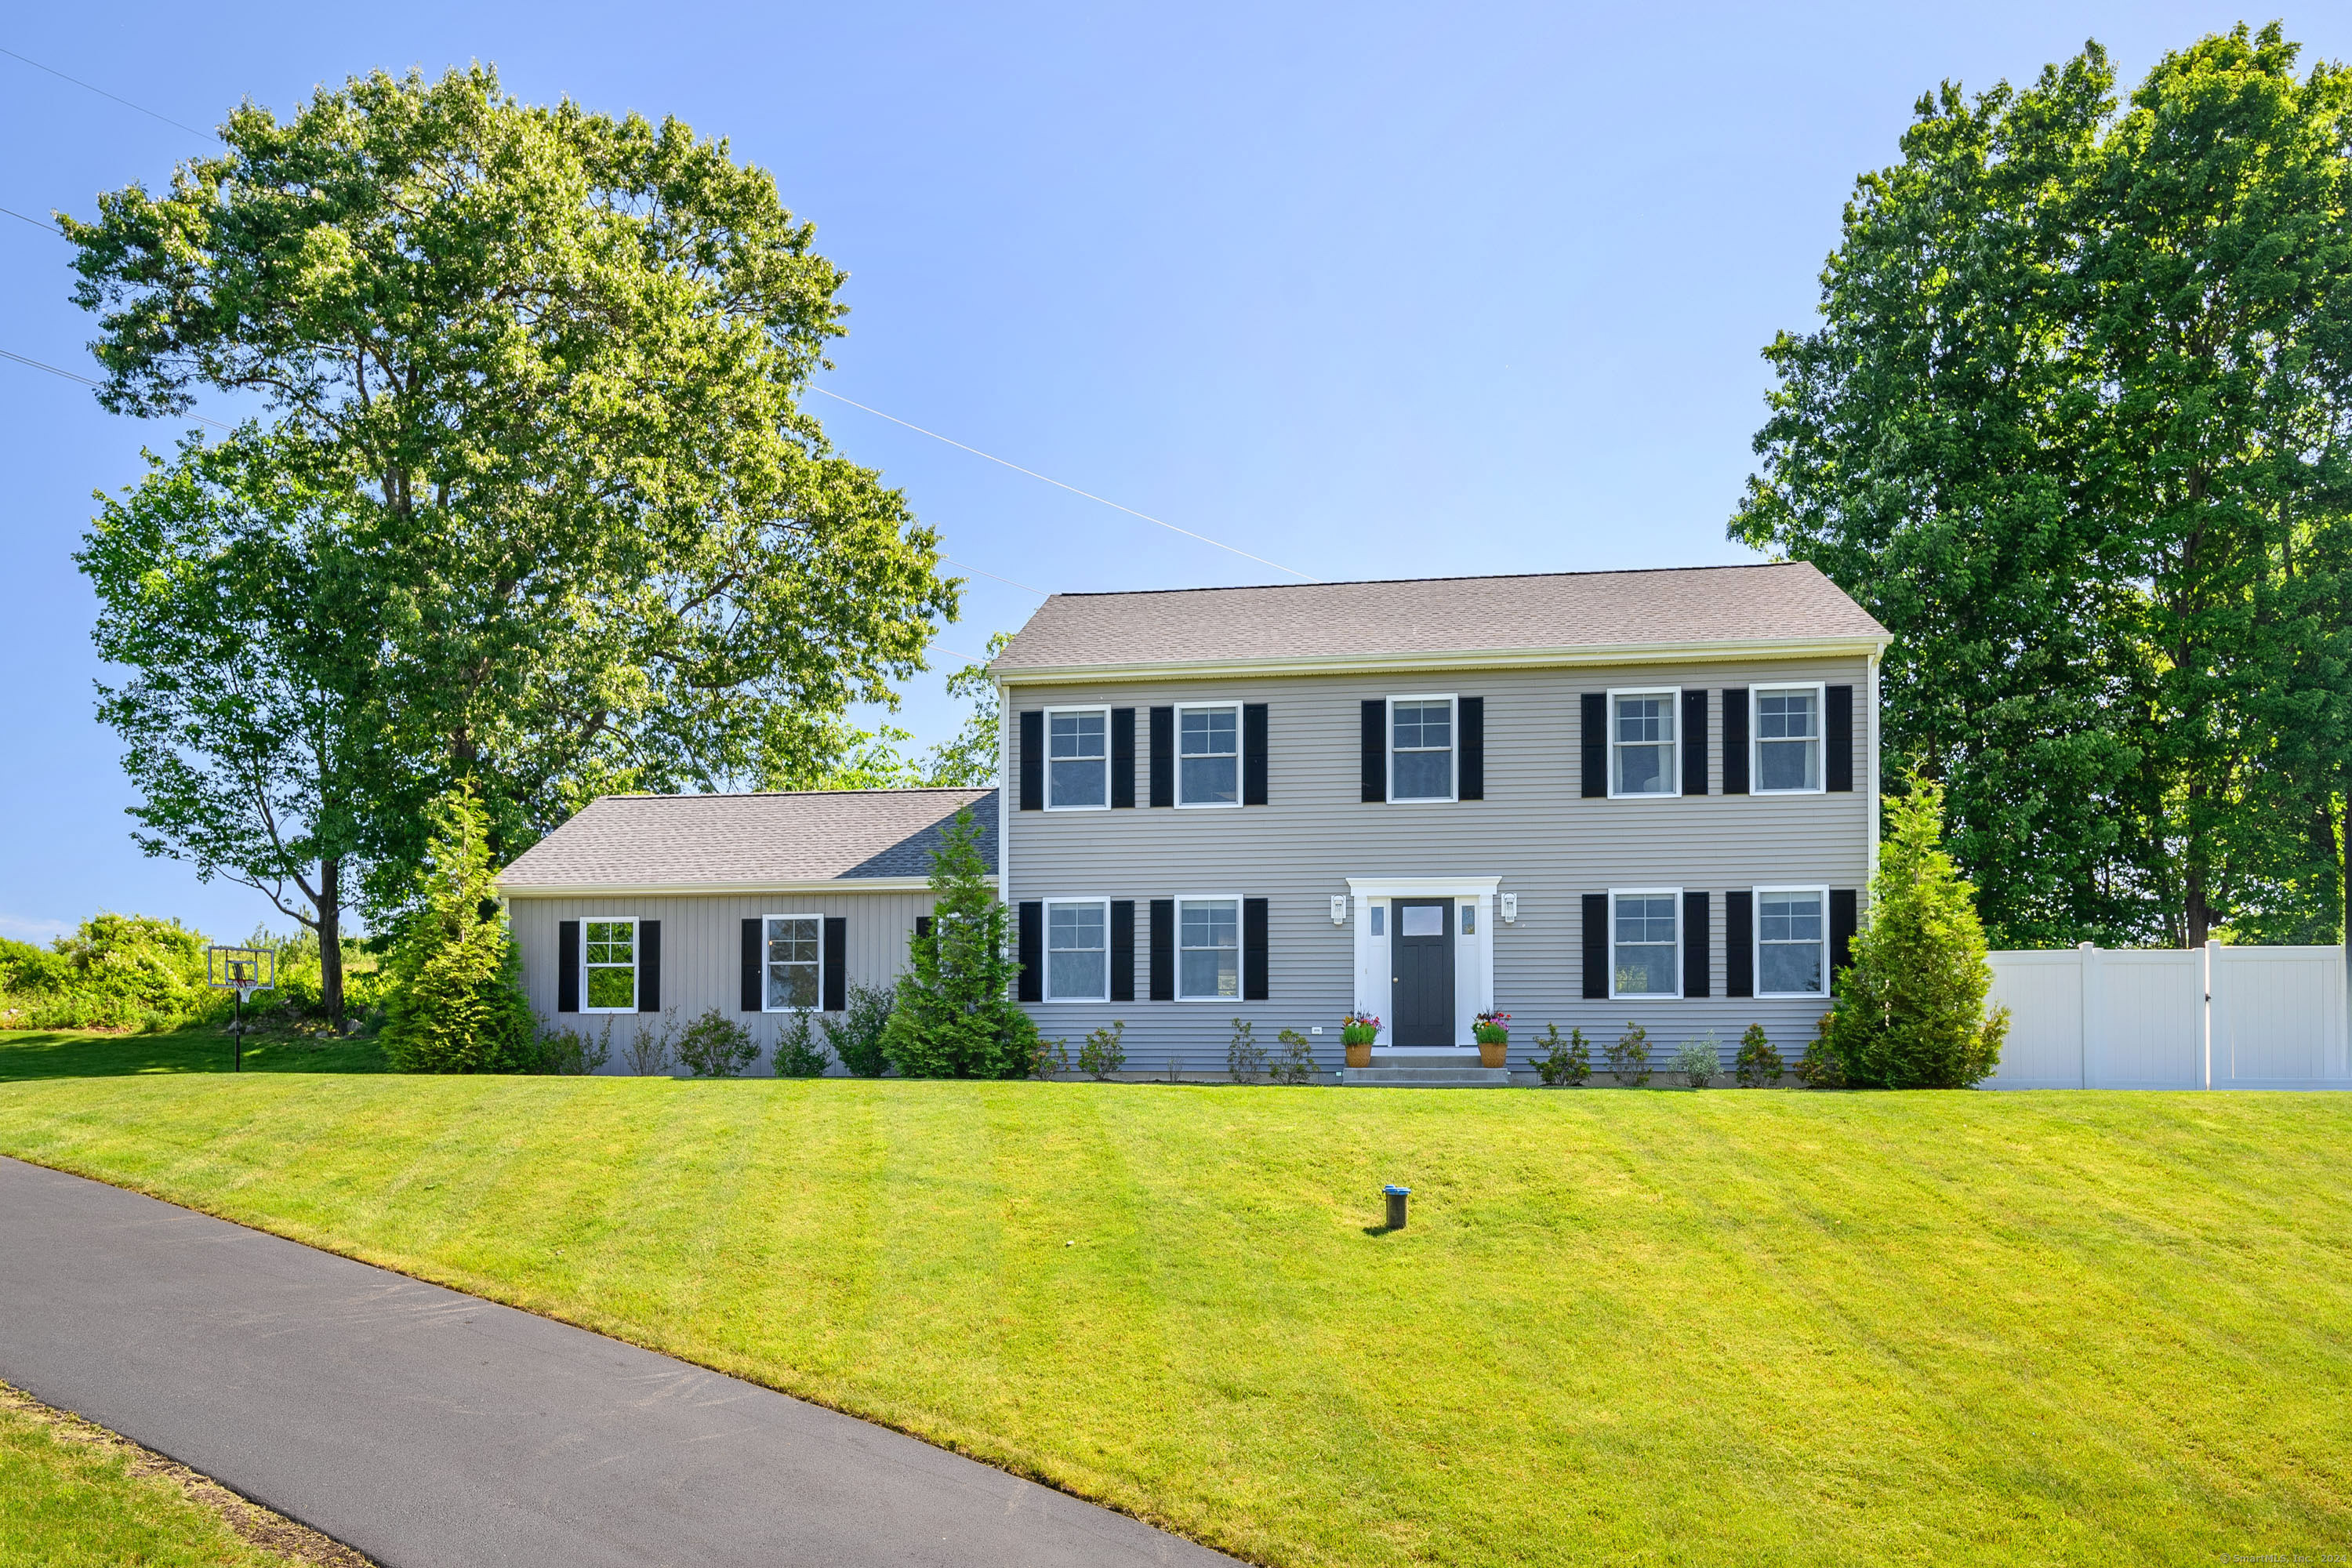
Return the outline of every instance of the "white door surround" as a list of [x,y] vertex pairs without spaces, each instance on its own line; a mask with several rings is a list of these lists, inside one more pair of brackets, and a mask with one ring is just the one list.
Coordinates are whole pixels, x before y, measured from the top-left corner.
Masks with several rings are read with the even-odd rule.
[[[1477,1014],[1493,1008],[1493,922],[1499,876],[1465,878],[1374,877],[1348,879],[1354,913],[1355,1012],[1380,1017],[1383,1025],[1375,1044],[1385,1048],[1391,1044],[1391,973],[1389,939],[1394,934],[1391,900],[1444,898],[1475,910],[1475,931],[1460,932],[1457,914],[1454,963],[1456,1048],[1475,1048],[1473,1024]],[[1382,910],[1382,934],[1372,936],[1370,912],[1376,907]]]

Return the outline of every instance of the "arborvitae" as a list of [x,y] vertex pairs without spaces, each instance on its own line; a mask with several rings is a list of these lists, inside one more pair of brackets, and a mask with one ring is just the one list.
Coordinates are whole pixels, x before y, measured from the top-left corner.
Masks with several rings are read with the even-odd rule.
[[979,849],[977,826],[968,808],[959,811],[944,832],[929,874],[934,900],[930,928],[910,937],[909,969],[898,984],[896,1004],[884,1037],[885,1051],[900,1074],[908,1077],[1008,1079],[1026,1076],[1035,1057],[1035,1026],[1012,998],[1012,985],[1022,966],[1007,953],[1005,909],[985,883],[986,866]]
[[488,845],[486,813],[469,788],[461,788],[436,802],[425,865],[418,874],[418,903],[404,923],[388,965],[391,978],[382,1046],[394,1068],[415,1072],[492,1072],[522,1070],[534,1065],[535,1021],[520,983],[520,956],[495,899],[495,868]]

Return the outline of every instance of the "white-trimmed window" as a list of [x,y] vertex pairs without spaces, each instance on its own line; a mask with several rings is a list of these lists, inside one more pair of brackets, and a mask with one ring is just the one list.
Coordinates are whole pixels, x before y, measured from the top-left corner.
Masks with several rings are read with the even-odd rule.
[[1104,1001],[1108,999],[1108,900],[1047,900],[1045,913],[1046,936],[1045,997],[1048,1001]]
[[583,921],[582,924],[584,1012],[633,1012],[636,1010],[636,921],[633,919]]
[[1108,808],[1108,744],[1109,710],[1106,707],[1046,710],[1048,767],[1047,810]]
[[1241,803],[1240,784],[1242,734],[1240,704],[1179,705],[1176,710],[1177,753],[1177,805],[1181,806],[1238,806]]
[[1822,791],[1822,725],[1823,687],[1820,684],[1751,688],[1750,699],[1754,705],[1753,744],[1755,750],[1753,790],[1758,793],[1811,793]]
[[823,916],[815,914],[769,915],[764,921],[764,1010],[772,1012],[815,1010],[823,995]]
[[1827,889],[1822,888],[1755,889],[1758,994],[1761,996],[1821,996],[1826,994],[1828,974]]
[[1611,891],[1612,994],[1614,997],[1676,997],[1680,995],[1680,889],[1633,889]]
[[1238,1000],[1241,995],[1241,900],[1236,898],[1178,900],[1178,999],[1182,1000]]
[[1610,793],[1614,797],[1672,796],[1680,795],[1678,744],[1679,688],[1643,691],[1612,691],[1608,693],[1611,755]]
[[1453,801],[1455,797],[1455,702],[1452,695],[1392,697],[1388,703],[1391,737],[1389,794],[1390,801]]

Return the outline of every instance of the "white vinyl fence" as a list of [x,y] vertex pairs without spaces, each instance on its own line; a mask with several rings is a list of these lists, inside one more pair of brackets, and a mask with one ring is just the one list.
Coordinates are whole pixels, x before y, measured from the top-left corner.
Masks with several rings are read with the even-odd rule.
[[2345,950],[2340,947],[2227,947],[2210,942],[2202,950],[2107,951],[2086,945],[2072,950],[1991,952],[1992,1002],[2010,1007],[2012,1019],[1998,1072],[1982,1086],[1993,1089],[2352,1089],[2352,1053],[2347,1053]]

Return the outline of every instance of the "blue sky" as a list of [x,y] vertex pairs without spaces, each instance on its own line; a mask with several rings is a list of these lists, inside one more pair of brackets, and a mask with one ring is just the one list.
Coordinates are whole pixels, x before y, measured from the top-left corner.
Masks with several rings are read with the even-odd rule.
[[[2160,53],[2247,15],[2221,5],[2044,4],[1570,7],[1209,5],[1068,7],[548,5],[26,7],[0,45],[189,126],[210,125],[242,97],[280,109],[353,71],[491,61],[518,97],[677,117],[769,170],[849,281],[850,331],[822,384],[872,406],[1317,577],[1338,578],[1668,565],[1748,559],[1724,538],[1769,379],[1757,352],[1779,329],[1805,327],[1853,176],[1890,161],[1915,99],[1939,80],[2023,79],[2095,36],[2134,82]],[[257,896],[141,855],[130,841],[118,742],[92,720],[91,597],[69,562],[97,490],[120,489],[179,427],[106,416],[82,387],[0,361],[8,679],[0,682],[0,935],[41,936],[101,908],[178,916],[230,938],[268,915]],[[818,397],[837,446],[900,485],[959,563],[1044,590],[1091,590],[1267,581],[1267,570]],[[0,207],[89,214],[97,191],[167,174],[208,144],[155,119],[0,56]],[[86,372],[89,322],[70,305],[64,242],[0,216],[0,348]],[[943,647],[971,654],[1039,602],[1031,593],[976,575]],[[2352,56],[2352,12],[2307,5],[2283,18],[2311,58]],[[928,742],[951,731],[958,713],[929,678],[911,684],[898,721]]]

